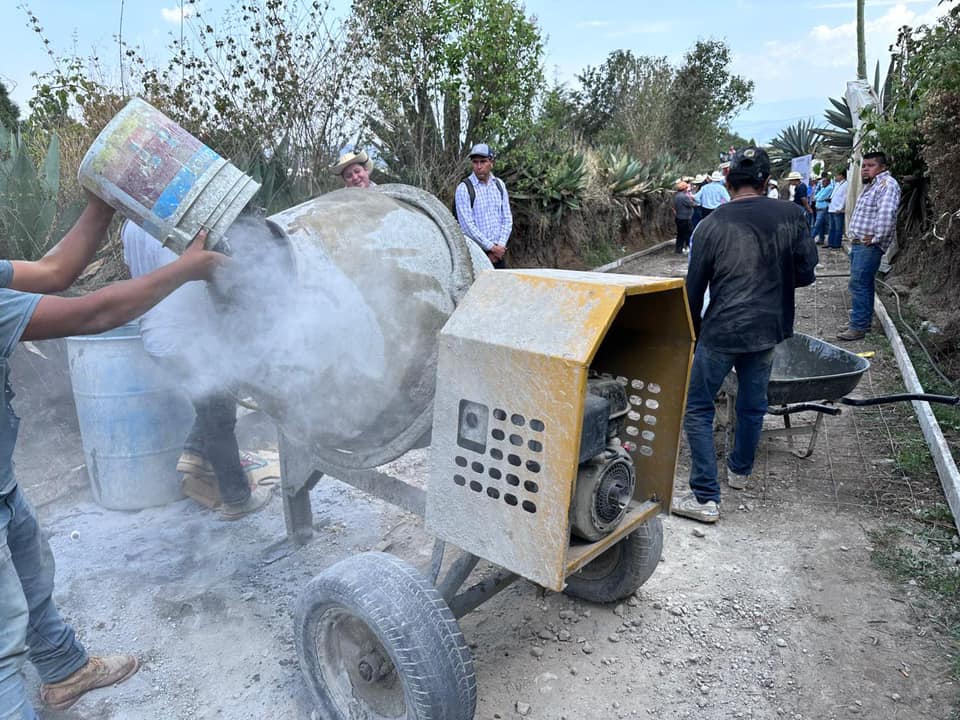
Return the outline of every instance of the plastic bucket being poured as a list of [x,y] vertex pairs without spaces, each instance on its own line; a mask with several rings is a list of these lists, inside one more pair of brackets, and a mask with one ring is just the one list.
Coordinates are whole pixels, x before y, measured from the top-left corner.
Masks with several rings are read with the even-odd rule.
[[208,230],[207,247],[214,247],[261,186],[162,113],[141,99],[135,97],[107,125],[88,150],[78,172],[79,183],[135,222],[179,255],[202,227]]

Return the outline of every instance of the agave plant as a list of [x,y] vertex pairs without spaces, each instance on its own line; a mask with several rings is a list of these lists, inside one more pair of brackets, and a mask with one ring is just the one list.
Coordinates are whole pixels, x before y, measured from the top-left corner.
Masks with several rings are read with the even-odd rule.
[[643,202],[654,194],[671,188],[674,179],[678,173],[679,161],[668,153],[644,163],[619,149],[607,149],[600,154],[603,165],[601,172],[604,182],[615,202],[621,205],[627,217],[642,217]]
[[6,246],[2,249],[6,258],[34,260],[43,255],[53,232],[57,213],[57,196],[59,188],[60,157],[58,136],[53,134],[39,170],[35,167],[27,149],[18,134],[0,127],[0,146],[8,149],[0,163],[0,234]]
[[512,193],[514,199],[531,203],[550,218],[553,223],[559,224],[567,211],[580,209],[582,196],[587,184],[588,171],[585,156],[580,152],[544,158],[544,165],[539,168],[524,168],[517,173],[517,190]]
[[[845,98],[827,98],[833,107],[825,110],[824,116],[831,127],[822,127],[815,130],[823,139],[825,148],[838,159],[849,157],[853,150],[855,132],[854,123],[851,110]],[[880,80],[880,65],[878,60],[875,69],[873,87],[880,101],[880,112],[886,112],[890,105],[893,98],[891,88],[894,75],[894,60],[892,59],[885,83],[881,87]]]
[[784,128],[770,143],[770,155],[772,167],[775,173],[781,173],[788,167],[791,160],[798,157],[818,154],[823,144],[821,137],[812,120],[805,120]]

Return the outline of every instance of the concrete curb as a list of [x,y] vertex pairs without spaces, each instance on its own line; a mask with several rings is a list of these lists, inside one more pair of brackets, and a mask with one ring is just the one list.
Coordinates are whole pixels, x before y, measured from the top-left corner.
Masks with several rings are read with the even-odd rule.
[[640,257],[651,254],[671,245],[675,244],[675,239],[665,241],[640,251],[630,254],[610,263],[594,268],[593,272],[608,272],[619,268],[629,262]]
[[[932,455],[956,527],[960,532],[960,474],[940,427],[928,402],[914,401],[913,405],[924,437]],[[908,392],[917,393],[924,392],[909,356],[894,322],[889,315],[879,296],[875,296],[875,304],[874,309],[880,320],[892,348]]]

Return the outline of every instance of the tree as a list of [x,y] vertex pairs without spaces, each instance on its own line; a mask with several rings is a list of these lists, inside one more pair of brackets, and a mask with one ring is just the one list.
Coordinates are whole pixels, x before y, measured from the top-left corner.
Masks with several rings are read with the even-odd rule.
[[671,89],[669,134],[672,150],[687,162],[694,161],[707,166],[715,164],[720,140],[730,119],[751,103],[754,85],[752,81],[729,73],[728,68],[731,61],[730,49],[724,41],[700,40],[685,54],[683,64],[678,70]]
[[359,68],[363,76],[371,141],[389,175],[439,194],[448,194],[462,168],[463,157],[470,143],[485,142],[500,148],[519,136],[531,120],[535,100],[543,85],[541,33],[534,19],[526,17],[522,6],[514,0],[355,0],[353,7],[354,43],[368,51],[367,63]]
[[636,56],[629,50],[616,50],[597,68],[587,66],[577,79],[581,87],[573,96],[577,109],[574,121],[584,138],[596,145],[626,146],[642,157],[648,157],[662,147],[662,143],[666,130],[665,123],[668,113],[669,92],[676,71],[664,57]]
[[16,130],[19,120],[19,108],[9,97],[8,91],[4,83],[0,80],[0,125],[12,131]]

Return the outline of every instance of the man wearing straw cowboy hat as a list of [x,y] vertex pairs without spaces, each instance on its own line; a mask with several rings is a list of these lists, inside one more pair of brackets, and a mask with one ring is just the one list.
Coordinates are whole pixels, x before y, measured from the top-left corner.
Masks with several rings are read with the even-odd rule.
[[701,206],[701,214],[704,219],[717,208],[721,205],[730,201],[730,196],[724,185],[724,176],[718,169],[710,175],[709,180],[694,197],[697,204]]
[[20,670],[28,657],[42,680],[40,698],[48,707],[60,711],[73,705],[87,691],[120,683],[138,671],[138,659],[129,655],[90,657],[71,628],[61,617],[53,600],[55,566],[52,552],[33,509],[19,487],[14,473],[13,454],[19,423],[11,405],[14,394],[10,386],[8,361],[18,342],[98,333],[117,327],[135,319],[185,282],[210,279],[225,256],[204,249],[204,230],[174,263],[139,278],[118,282],[81,297],[61,297],[50,294],[68,289],[88,264],[103,240],[114,210],[92,195],[84,212],[64,238],[40,260],[33,262],[0,260],[0,368],[5,392],[4,417],[0,424],[0,719],[35,720]]
[[341,155],[337,163],[332,169],[332,173],[341,177],[346,187],[368,188],[377,184],[370,180],[369,174],[373,168],[373,162],[365,151],[355,152],[351,151]]

